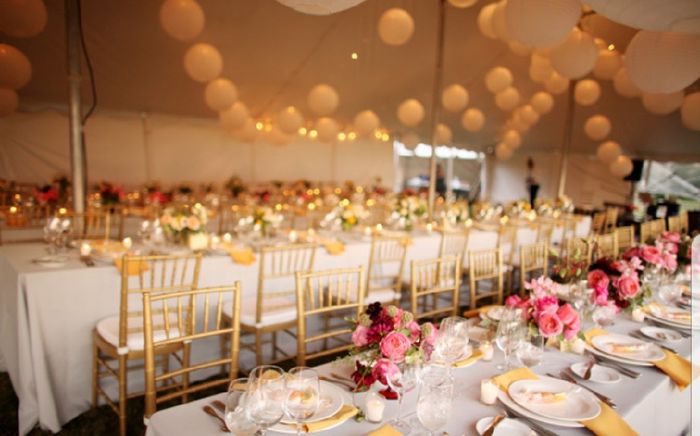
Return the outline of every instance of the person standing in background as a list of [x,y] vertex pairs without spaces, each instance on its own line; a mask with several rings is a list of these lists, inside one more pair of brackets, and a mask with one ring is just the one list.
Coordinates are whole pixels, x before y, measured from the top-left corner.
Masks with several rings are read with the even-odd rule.
[[436,181],[435,188],[437,194],[444,197],[446,192],[446,184],[444,171],[442,165],[438,164],[436,168]]
[[530,199],[530,205],[534,209],[537,196],[540,186],[536,181],[533,175],[534,166],[534,162],[532,158],[528,156],[527,165],[527,169],[526,186],[529,193]]

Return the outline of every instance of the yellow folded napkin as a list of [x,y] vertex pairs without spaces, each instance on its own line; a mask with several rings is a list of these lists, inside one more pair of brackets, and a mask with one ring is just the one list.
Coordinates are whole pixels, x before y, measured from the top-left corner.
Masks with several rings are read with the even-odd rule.
[[[693,377],[693,367],[690,361],[674,353],[662,348],[666,357],[659,361],[653,362],[655,366],[671,378],[682,392],[692,381],[695,377]],[[605,330],[594,328],[584,333],[587,343],[591,344],[591,341],[595,336],[607,334]],[[697,378],[698,372],[697,370],[695,375]]]
[[475,350],[470,357],[458,361],[453,364],[453,367],[458,368],[470,365],[471,363],[481,359],[483,357],[481,351],[477,350]]
[[234,263],[246,265],[250,265],[255,262],[256,258],[251,248],[246,248],[244,249],[232,249],[229,253]]
[[323,430],[340,422],[343,422],[354,417],[358,412],[357,408],[348,404],[344,404],[338,412],[332,416],[326,419],[314,422],[304,424],[304,431],[307,433],[315,432]]
[[493,382],[498,385],[501,390],[507,392],[509,385],[514,382],[520,380],[529,380],[527,379],[535,380],[538,378],[528,367],[523,367],[512,370],[500,375],[493,378]]
[[338,255],[342,254],[345,250],[345,246],[342,242],[338,241],[332,241],[324,243],[324,246],[329,255]]
[[377,429],[367,433],[367,436],[402,436],[402,433],[387,423]]
[[[127,274],[130,276],[138,275],[149,270],[149,266],[146,262],[138,261],[130,261],[127,265]],[[114,263],[116,267],[121,274],[122,271],[122,258],[115,258]]]

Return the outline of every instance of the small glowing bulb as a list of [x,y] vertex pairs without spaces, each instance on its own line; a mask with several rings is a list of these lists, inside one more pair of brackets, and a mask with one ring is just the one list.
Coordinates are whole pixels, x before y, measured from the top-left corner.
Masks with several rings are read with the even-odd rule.
[[63,215],[67,214],[67,209],[64,207],[60,207],[58,211],[59,215]]
[[307,134],[307,129],[305,127],[301,127],[298,131],[299,134],[302,135],[302,136]]
[[255,126],[258,131],[259,129],[259,131],[263,129],[264,125],[262,122],[256,122]]
[[609,44],[608,46],[608,50],[611,51],[615,50],[615,45],[613,44]]
[[388,142],[390,137],[388,133],[384,133],[383,135],[382,133],[382,139],[384,142]]
[[381,139],[382,137],[382,133],[380,131],[376,131],[375,134],[376,139]]
[[356,52],[352,52],[351,57],[352,60],[357,60],[359,57],[358,53]]
[[357,135],[355,132],[352,132],[348,133],[348,139],[351,140],[351,141],[356,139]]
[[282,210],[282,205],[278,203],[278,204],[275,205],[275,209],[278,211]]
[[338,139],[339,141],[343,141],[345,140],[347,136],[344,132],[340,132],[338,135]]
[[11,214],[12,213],[17,213],[18,209],[16,206],[11,206],[9,210]]
[[316,207],[315,203],[309,203],[308,206],[307,206],[309,210],[315,210],[316,208]]
[[308,136],[311,137],[313,139],[314,139],[318,136],[318,132],[315,130],[310,130]]

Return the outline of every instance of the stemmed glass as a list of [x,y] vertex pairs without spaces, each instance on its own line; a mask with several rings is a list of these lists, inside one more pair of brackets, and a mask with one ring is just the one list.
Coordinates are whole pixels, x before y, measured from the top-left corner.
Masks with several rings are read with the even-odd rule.
[[453,400],[454,384],[451,378],[448,377],[439,381],[432,383],[427,380],[422,383],[416,411],[418,419],[423,426],[429,431],[429,435],[436,435],[440,433],[436,432],[447,423],[451,413]]
[[247,415],[249,419],[259,426],[261,435],[265,435],[268,428],[278,423],[284,417],[284,405],[286,396],[284,371],[277,366],[263,365],[253,369],[249,375],[249,379],[245,402]]
[[521,340],[526,337],[526,327],[522,318],[520,310],[506,309],[503,313],[501,319],[498,324],[495,340],[498,347],[504,354],[504,362],[496,366],[498,370],[510,370],[510,356],[512,352],[517,350]]
[[401,419],[401,407],[405,395],[413,390],[417,386],[419,374],[421,370],[419,364],[410,364],[405,362],[398,365],[398,371],[391,371],[385,376],[389,387],[397,393],[397,403],[398,409],[396,417],[391,421],[391,425],[404,434],[410,434],[410,425]]
[[284,406],[287,415],[295,421],[296,425],[297,435],[301,435],[302,422],[312,417],[318,410],[320,398],[320,391],[319,378],[317,372],[307,367],[294,367],[288,373],[286,379],[286,389],[287,391]]
[[466,355],[471,353],[468,336],[468,327],[464,318],[458,317],[449,317],[442,320],[431,357],[431,361],[443,363],[450,369],[458,359],[466,357]]
[[248,378],[239,378],[230,383],[225,403],[224,420],[229,431],[235,436],[254,436],[258,430],[258,426],[248,418],[245,410],[246,406],[246,394]]

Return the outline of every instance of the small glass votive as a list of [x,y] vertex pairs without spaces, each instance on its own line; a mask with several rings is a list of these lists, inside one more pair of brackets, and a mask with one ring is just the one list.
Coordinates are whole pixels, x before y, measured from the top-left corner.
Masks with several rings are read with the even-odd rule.
[[224,243],[229,244],[231,243],[232,239],[232,237],[230,233],[226,233],[223,235],[223,239]]
[[125,237],[122,242],[123,247],[128,250],[132,248],[133,243],[131,238],[129,237]]
[[221,241],[220,237],[216,235],[212,235],[210,239],[210,248],[214,250],[218,249]]
[[82,257],[86,257],[90,256],[92,249],[91,245],[87,242],[83,242],[80,246],[80,256]]
[[297,242],[298,238],[297,232],[295,230],[291,230],[289,233],[288,238],[291,243],[293,243]]
[[366,236],[368,237],[372,235],[372,230],[370,226],[366,226],[364,229],[364,236]]
[[490,341],[481,341],[479,345],[479,351],[481,352],[482,356],[482,360],[487,361],[491,361],[493,358],[494,350],[493,346]]
[[375,392],[369,392],[366,397],[365,406],[365,416],[368,421],[374,423],[382,422],[384,410],[386,405],[386,400],[380,395]]
[[485,379],[481,381],[481,401],[485,404],[492,405],[496,403],[497,398],[499,389],[492,379]]

